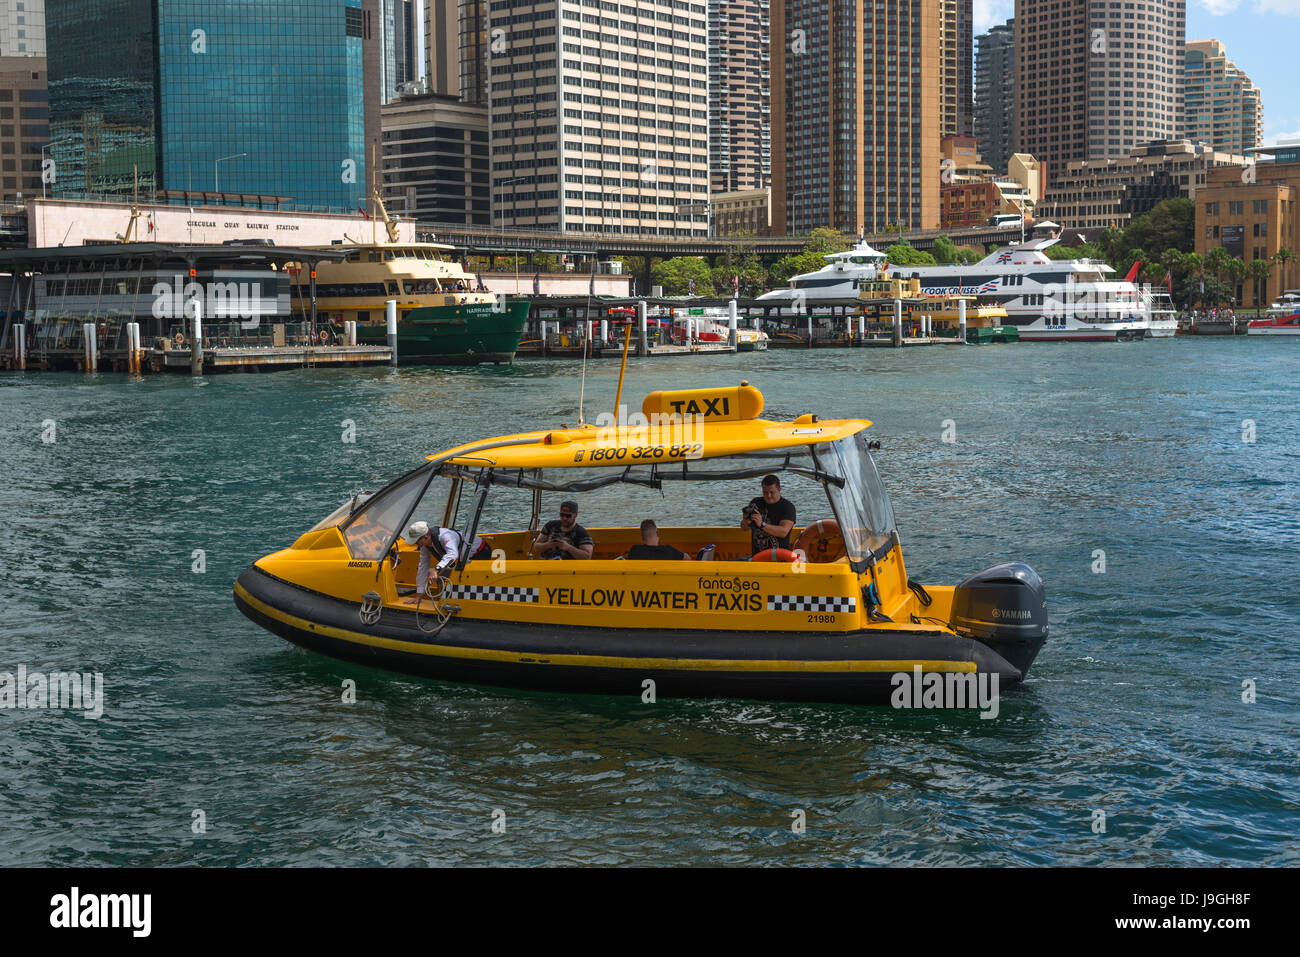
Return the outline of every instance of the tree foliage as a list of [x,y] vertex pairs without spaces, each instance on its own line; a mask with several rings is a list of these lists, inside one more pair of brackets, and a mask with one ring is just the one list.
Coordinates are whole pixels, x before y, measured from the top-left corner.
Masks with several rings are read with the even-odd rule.
[[703,257],[676,257],[655,264],[652,269],[652,284],[663,286],[665,294],[671,296],[687,295],[690,291],[690,280],[695,279],[695,294],[705,296],[714,295],[714,290],[709,268]]
[[957,248],[948,235],[944,234],[935,239],[932,250],[932,256],[938,264],[950,264],[958,261]]
[[814,252],[823,254],[846,251],[850,245],[849,239],[842,233],[837,230],[826,227],[818,227],[812,231],[804,248],[804,252]]
[[899,242],[890,246],[887,251],[888,262],[892,265],[936,265],[935,257],[927,253],[916,249],[906,242]]
[[791,277],[798,274],[816,271],[827,264],[823,254],[815,251],[806,251],[801,253],[784,256],[775,262],[768,270],[769,282],[774,285],[786,284]]

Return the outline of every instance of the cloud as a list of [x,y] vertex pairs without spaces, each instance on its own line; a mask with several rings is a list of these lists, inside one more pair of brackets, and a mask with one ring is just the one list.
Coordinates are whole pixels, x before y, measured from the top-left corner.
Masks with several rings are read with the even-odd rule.
[[1264,145],[1278,145],[1286,143],[1300,143],[1300,129],[1289,132],[1271,132],[1264,135]]
[[[1281,15],[1300,16],[1300,0],[1249,0],[1249,4],[1255,13],[1268,13]],[[1244,0],[1196,0],[1197,4],[1208,13],[1213,16],[1222,16],[1234,13],[1243,5]]]
[[[984,33],[992,26],[1003,23],[1012,18],[1014,11],[1014,0],[973,0],[973,28],[976,35]],[[1294,3],[1300,3],[1300,0],[1267,0],[1267,2]]]
[[1209,13],[1214,16],[1223,16],[1232,13],[1240,6],[1241,0],[1197,0],[1198,4]]
[[1260,12],[1270,12],[1285,15],[1300,16],[1300,0],[1255,0],[1255,4]]

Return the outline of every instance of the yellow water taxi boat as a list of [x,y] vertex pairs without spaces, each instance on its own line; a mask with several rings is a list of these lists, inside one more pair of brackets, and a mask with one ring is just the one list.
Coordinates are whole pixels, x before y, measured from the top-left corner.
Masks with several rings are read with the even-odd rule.
[[[661,697],[729,697],[898,704],[899,682],[992,680],[1002,689],[1022,679],[1048,635],[1041,579],[1024,563],[999,564],[956,585],[922,585],[909,579],[890,501],[872,458],[866,419],[822,420],[810,413],[785,422],[764,419],[762,393],[744,382],[739,387],[653,392],[639,414],[605,427],[555,428],[473,442],[435,454],[375,494],[356,496],[284,549],[263,557],[239,576],[234,589],[236,605],[253,621],[296,644],[340,659],[441,679],[514,687]],[[799,505],[824,517],[803,527],[796,549],[752,553],[751,531],[730,522],[744,503],[711,495],[710,511],[724,510],[728,523],[660,529],[663,541],[701,560],[635,560],[627,557],[662,490],[695,482],[721,489],[743,479],[748,493],[769,472],[796,482],[805,495]],[[593,502],[602,492],[643,513],[625,527],[589,528],[595,549],[590,560],[550,561],[533,555],[545,495]],[[425,590],[414,590],[419,555],[402,535],[419,518],[455,531],[463,542],[486,541],[474,561],[460,560]],[[484,515],[528,517],[527,528],[487,529]],[[827,497],[821,509],[806,500],[809,488]]]

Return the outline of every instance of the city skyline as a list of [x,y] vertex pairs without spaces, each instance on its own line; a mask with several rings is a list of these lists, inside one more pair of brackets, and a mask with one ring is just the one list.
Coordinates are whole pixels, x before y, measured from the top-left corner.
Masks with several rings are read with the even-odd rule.
[[[1216,39],[1223,43],[1232,58],[1262,93],[1265,143],[1273,143],[1282,138],[1300,138],[1300,106],[1290,94],[1290,44],[1300,27],[1300,0],[1188,0],[1186,7],[1186,40],[1191,41]],[[1008,21],[1013,15],[1014,0],[974,0],[974,31],[976,35],[986,33],[990,27]]]

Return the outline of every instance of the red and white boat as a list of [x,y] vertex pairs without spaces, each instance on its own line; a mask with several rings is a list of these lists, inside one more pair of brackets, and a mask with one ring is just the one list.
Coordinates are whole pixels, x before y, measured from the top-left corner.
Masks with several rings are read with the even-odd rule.
[[1247,328],[1247,336],[1300,336],[1300,310],[1288,315],[1271,316],[1267,318],[1250,321]]

